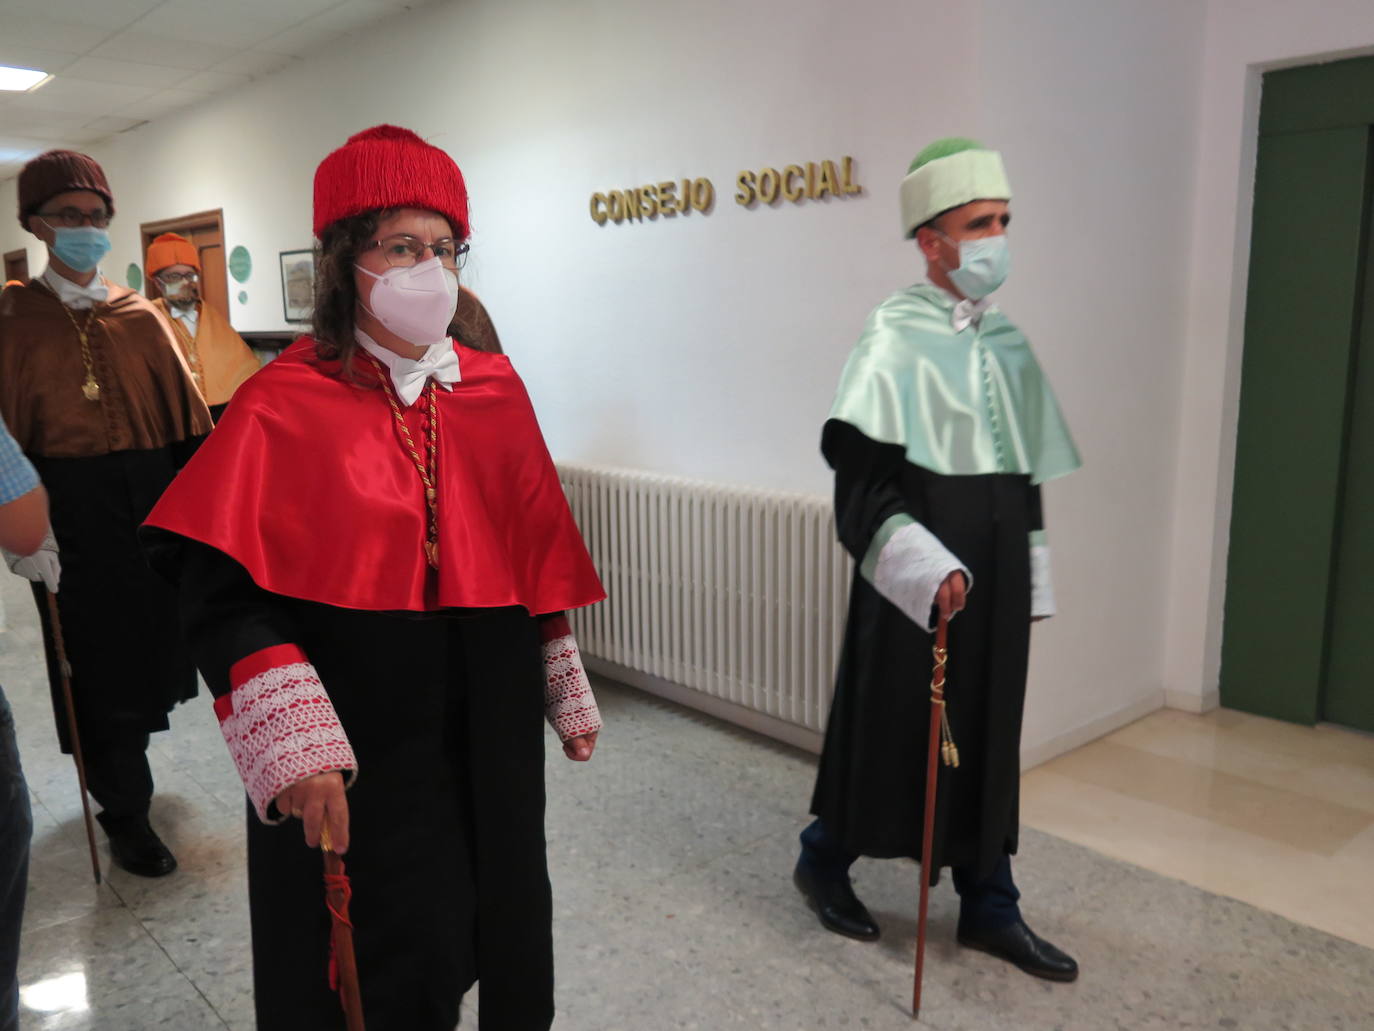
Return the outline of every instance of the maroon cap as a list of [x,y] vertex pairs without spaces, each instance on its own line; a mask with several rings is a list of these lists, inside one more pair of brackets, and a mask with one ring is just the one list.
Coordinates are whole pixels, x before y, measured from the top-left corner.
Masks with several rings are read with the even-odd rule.
[[18,215],[21,225],[28,231],[28,218],[53,196],[70,191],[85,190],[97,193],[103,198],[110,214],[114,213],[113,198],[105,175],[99,164],[89,156],[68,150],[51,150],[34,158],[23,167],[18,178]]

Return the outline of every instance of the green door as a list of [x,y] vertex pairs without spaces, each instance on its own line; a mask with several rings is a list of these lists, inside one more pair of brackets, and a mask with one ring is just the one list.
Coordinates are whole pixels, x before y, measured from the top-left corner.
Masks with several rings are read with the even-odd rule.
[[1364,261],[1362,310],[1358,320],[1342,500],[1331,595],[1328,664],[1322,706],[1322,718],[1338,723],[1374,731],[1374,474],[1374,252],[1374,243],[1368,235]]
[[1369,289],[1371,128],[1374,123],[1374,58],[1266,74],[1262,102],[1222,655],[1221,696],[1227,706],[1307,724],[1326,719],[1374,730],[1370,671],[1374,668],[1374,349],[1367,341],[1374,326],[1374,289]]

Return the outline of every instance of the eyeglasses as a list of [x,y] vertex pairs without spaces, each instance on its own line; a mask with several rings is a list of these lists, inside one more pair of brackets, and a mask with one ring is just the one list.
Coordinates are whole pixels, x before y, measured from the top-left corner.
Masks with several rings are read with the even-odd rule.
[[38,212],[37,214],[52,226],[77,227],[87,223],[96,228],[107,228],[112,217],[108,211],[101,209],[89,212],[84,212],[74,207],[66,207],[57,211],[51,212]]
[[156,278],[161,282],[168,285],[175,285],[185,282],[196,282],[199,278],[199,274],[195,272],[188,272],[186,273],[159,273]]
[[426,250],[439,260],[443,267],[452,271],[460,270],[465,264],[470,245],[446,238],[427,243],[407,234],[397,234],[386,238],[372,241],[364,250],[380,249],[388,263],[394,267],[410,267],[420,263]]

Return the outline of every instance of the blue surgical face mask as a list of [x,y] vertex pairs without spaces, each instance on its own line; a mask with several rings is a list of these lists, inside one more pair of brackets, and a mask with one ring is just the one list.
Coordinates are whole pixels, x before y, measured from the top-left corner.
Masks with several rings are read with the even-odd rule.
[[50,249],[57,258],[74,271],[84,273],[95,269],[111,248],[108,232],[104,229],[88,226],[74,227],[52,227],[56,237]]
[[[959,241],[960,266],[948,271],[949,279],[965,296],[973,300],[980,300],[998,289],[1005,281],[1008,275],[1010,258],[1007,237],[1002,235]],[[945,236],[951,244],[956,242]]]

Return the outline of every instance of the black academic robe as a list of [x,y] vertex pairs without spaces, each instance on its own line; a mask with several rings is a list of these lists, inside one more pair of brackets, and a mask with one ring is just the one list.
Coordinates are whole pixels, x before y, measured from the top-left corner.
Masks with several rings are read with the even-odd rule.
[[[167,728],[170,708],[197,693],[195,668],[177,630],[175,599],[171,589],[147,567],[136,537],[137,528],[212,427],[208,412],[166,326],[146,299],[125,288],[107,283],[108,298],[88,311],[67,311],[47,286],[38,280],[5,290],[0,303],[0,413],[41,477],[49,495],[52,525],[62,565],[58,604],[79,731],[92,746],[101,741],[137,742],[142,735]],[[44,585],[35,585],[59,738],[64,751],[70,751],[59,669]],[[82,390],[88,374],[100,384],[98,400],[87,400]],[[88,330],[89,370],[76,326]]]
[[[831,419],[823,432],[822,451],[836,474],[835,501],[840,540],[859,563],[886,519],[903,511],[922,523],[968,568],[975,580],[964,610],[950,622],[946,699],[952,732],[961,757],[958,769],[942,768],[938,785],[934,854],[926,866],[933,884],[942,866],[972,867],[986,877],[1004,854],[1015,854],[1018,834],[1019,750],[1026,681],[1031,613],[1030,532],[1042,528],[1039,488],[1021,474],[939,475],[910,463],[900,445],[877,443],[846,422]],[[847,850],[864,856],[921,858],[933,637],[882,596],[856,569],[835,692],[811,808]]]
[[[185,631],[211,693],[220,700],[231,692],[229,669],[245,657],[285,644],[299,646],[315,667],[357,758],[357,778],[348,791],[351,845],[344,858],[353,890],[351,911],[364,1010],[368,1028],[453,1031],[464,993],[480,978],[483,1026],[516,1031],[545,1031],[553,1020],[552,912],[544,833],[544,669],[537,620],[520,607],[421,614],[362,611],[288,598],[259,588],[239,564],[214,548],[164,531],[147,529],[145,539],[156,568],[178,584]],[[255,995],[258,1031],[325,1031],[344,1028],[341,1005],[326,979],[331,919],[324,903],[321,852],[306,846],[299,820],[265,825],[249,805],[247,815],[249,886]]]
[[[178,629],[176,598],[169,585],[149,568],[138,542],[137,529],[193,450],[198,438],[157,449],[123,452],[80,458],[49,458],[36,454],[29,455],[49,495],[51,525],[60,548],[61,578],[57,601],[80,734],[86,742],[136,739],[141,735],[168,729],[169,710],[197,694],[197,671]],[[71,752],[61,676],[43,583],[33,584],[41,625],[58,737],[63,751]]]
[[[345,858],[352,881],[354,937],[368,1028],[452,1031],[464,991],[479,980],[483,1025],[508,1031],[546,1031],[553,1019],[551,904],[544,836],[545,633],[568,635],[562,612],[605,596],[575,525],[522,384],[505,356],[462,348],[463,380],[406,409],[400,435],[385,383],[369,361],[349,377],[302,340],[241,386],[213,435],[164,496],[142,530],[155,569],[177,584],[187,638],[216,701],[215,711],[255,809],[248,817],[249,887],[258,1031],[342,1028],[340,1008],[325,979],[329,918],[323,902],[321,854],[305,846],[299,821],[274,824],[273,802],[284,788],[320,772],[349,771],[350,848]],[[404,439],[437,441],[437,548],[427,549],[429,501]]]

